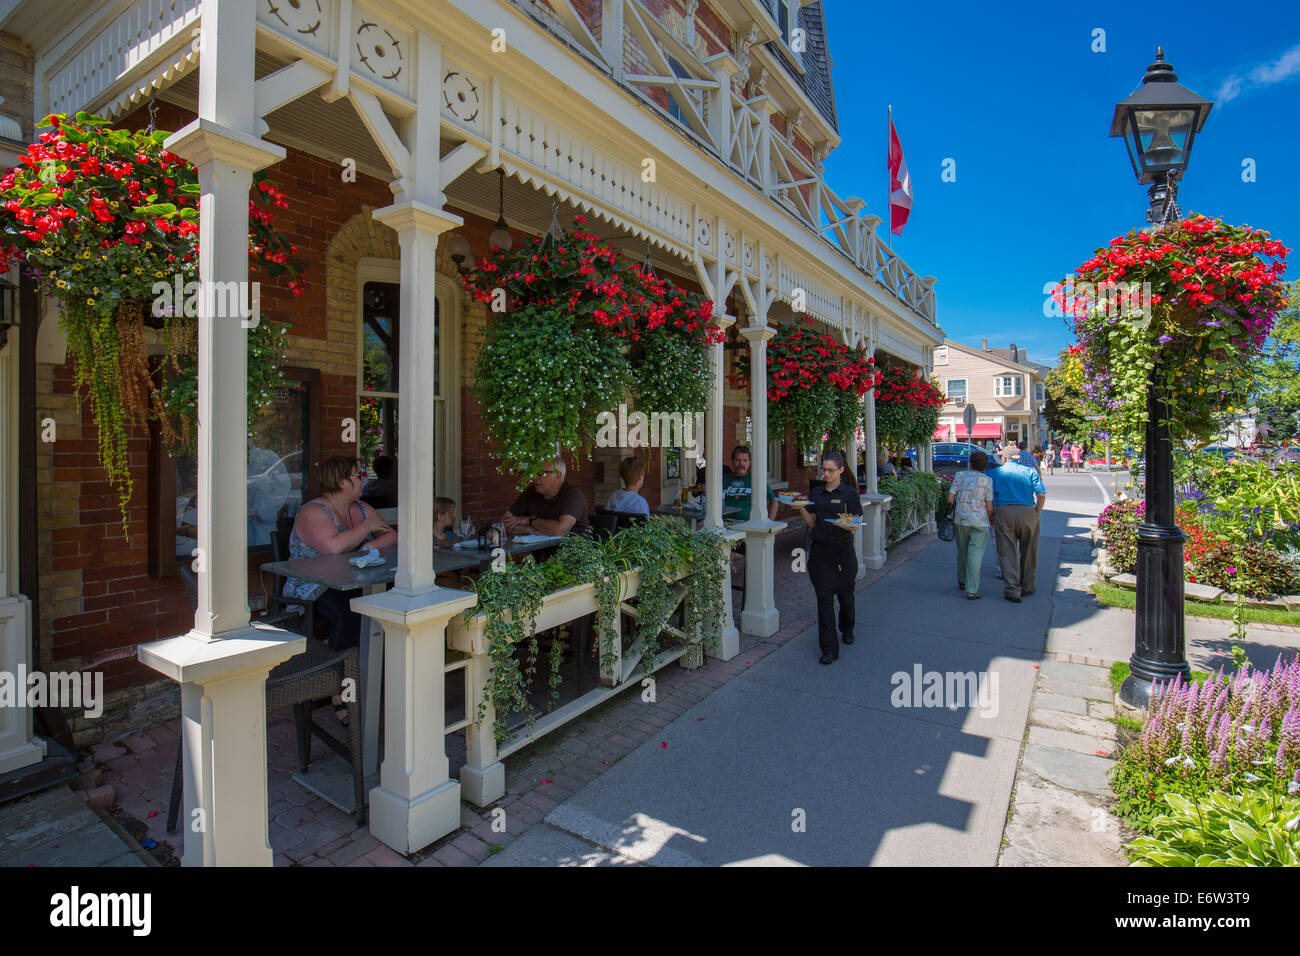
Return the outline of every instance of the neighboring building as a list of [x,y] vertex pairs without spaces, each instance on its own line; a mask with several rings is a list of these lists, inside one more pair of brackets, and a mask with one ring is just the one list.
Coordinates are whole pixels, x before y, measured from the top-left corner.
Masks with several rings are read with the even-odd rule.
[[[934,350],[934,377],[948,398],[935,433],[935,441],[1025,441],[1032,448],[1050,438],[1041,412],[1045,401],[1045,377],[1049,367],[1028,361],[1027,354],[1013,343],[1006,349],[989,349],[985,338],[981,349],[950,340]],[[976,406],[976,424],[972,435],[967,436],[962,415],[967,403]]]

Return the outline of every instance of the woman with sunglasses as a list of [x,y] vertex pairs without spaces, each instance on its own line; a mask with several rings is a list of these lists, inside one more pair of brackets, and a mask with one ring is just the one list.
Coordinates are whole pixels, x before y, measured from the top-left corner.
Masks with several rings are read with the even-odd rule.
[[[290,558],[296,559],[351,552],[363,545],[378,549],[390,547],[397,542],[397,532],[375,512],[359,500],[366,476],[357,458],[341,457],[328,458],[318,468],[318,481],[323,493],[299,509],[290,538]],[[329,645],[337,651],[359,645],[362,617],[350,609],[349,600],[361,594],[360,590],[338,591],[319,584],[288,578],[284,584],[283,595],[315,602],[315,608],[330,624]],[[345,710],[337,708],[341,720],[346,720]]]

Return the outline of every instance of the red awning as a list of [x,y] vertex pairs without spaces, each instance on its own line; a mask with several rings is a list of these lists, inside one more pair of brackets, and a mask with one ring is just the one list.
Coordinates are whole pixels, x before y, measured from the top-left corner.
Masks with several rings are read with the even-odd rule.
[[[954,426],[944,425],[936,429],[932,441],[963,441],[968,440],[964,423],[959,423]],[[1000,438],[1002,431],[1002,426],[997,423],[977,423],[974,427],[973,438],[980,439]]]

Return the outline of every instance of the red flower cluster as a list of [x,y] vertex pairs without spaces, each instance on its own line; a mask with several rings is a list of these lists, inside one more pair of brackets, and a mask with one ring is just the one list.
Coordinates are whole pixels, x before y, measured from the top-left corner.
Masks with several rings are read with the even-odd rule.
[[[143,247],[134,264],[150,283],[158,271],[174,271],[176,263],[191,264],[197,260],[199,186],[194,168],[161,146],[168,133],[130,133],[110,128],[105,120],[80,113],[75,120],[59,115],[49,116],[45,125],[52,127],[29,146],[17,166],[0,179],[0,222],[5,235],[0,241],[0,271],[16,261],[30,262],[45,275],[59,277],[62,267],[92,249],[101,257],[120,246]],[[273,277],[287,272],[295,296],[305,290],[297,279],[302,266],[290,258],[298,250],[274,229],[271,208],[288,209],[286,194],[258,175],[257,190],[249,201],[249,256]],[[60,292],[77,282],[70,274],[65,285],[48,291]]]
[[[1281,283],[1290,249],[1263,230],[1228,226],[1218,220],[1196,216],[1151,232],[1136,232],[1112,239],[1108,248],[1100,250],[1075,271],[1079,282],[1105,283],[1152,282],[1152,302],[1184,302],[1208,313],[1213,306],[1243,312],[1254,303],[1270,316],[1280,309]],[[1055,295],[1068,314],[1077,314],[1085,302],[1065,300],[1063,290]],[[1246,321],[1247,331],[1257,331],[1263,324],[1263,318],[1256,322]],[[1275,257],[1275,262],[1266,265],[1259,256]]]
[[[619,251],[597,235],[578,228],[569,236],[532,238],[516,251],[493,250],[493,254],[478,261],[477,270],[464,278],[465,288],[474,299],[492,305],[504,290],[508,312],[530,305],[565,305],[571,312],[589,315],[594,323],[622,338],[635,342],[648,332],[664,328],[714,344],[722,340],[723,331],[713,324],[713,303],[656,275],[651,268],[629,262]],[[580,215],[573,220],[579,228],[586,220]]]
[[900,366],[889,366],[883,370],[881,382],[876,391],[876,403],[898,404],[932,408],[941,407],[947,402],[943,392],[931,382],[922,379]]
[[[812,330],[810,320],[805,318],[803,325],[781,325],[776,337],[769,343],[766,354],[768,373],[768,398],[770,402],[779,402],[796,389],[810,389],[823,380],[842,390],[850,390],[859,396],[864,395],[879,382],[879,374],[871,357],[863,358],[858,351],[836,341],[832,336]],[[741,365],[741,375],[732,377],[734,385],[747,382],[748,365]]]

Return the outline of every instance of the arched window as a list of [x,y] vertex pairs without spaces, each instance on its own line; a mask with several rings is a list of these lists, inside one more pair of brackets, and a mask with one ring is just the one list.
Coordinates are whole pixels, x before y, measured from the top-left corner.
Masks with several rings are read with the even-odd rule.
[[[373,470],[373,460],[378,455],[397,456],[400,418],[399,391],[401,322],[400,265],[396,260],[364,259],[358,266],[358,454],[367,470]],[[434,450],[434,493],[460,500],[460,413],[458,362],[459,296],[451,279],[438,275],[435,296],[435,367],[431,370],[434,384],[435,419]]]

